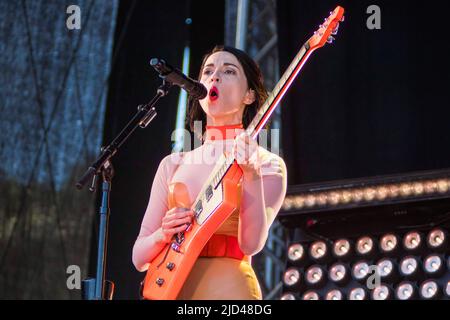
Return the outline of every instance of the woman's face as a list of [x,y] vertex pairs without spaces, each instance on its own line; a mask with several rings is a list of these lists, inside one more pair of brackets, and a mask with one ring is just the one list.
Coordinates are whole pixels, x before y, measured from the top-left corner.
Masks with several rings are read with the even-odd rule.
[[203,67],[200,82],[205,85],[208,91],[207,97],[199,101],[202,108],[207,116],[209,124],[234,124],[241,123],[245,105],[252,104],[255,98],[253,90],[249,90],[247,86],[247,80],[242,66],[236,57],[230,53],[225,51],[221,51],[213,54],[208,57]]

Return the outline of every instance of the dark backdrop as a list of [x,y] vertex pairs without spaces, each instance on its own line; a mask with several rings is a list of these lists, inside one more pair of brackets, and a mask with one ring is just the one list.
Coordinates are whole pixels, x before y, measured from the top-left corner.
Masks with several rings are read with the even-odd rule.
[[[318,50],[312,55],[287,95],[282,107],[283,157],[287,161],[289,185],[330,180],[371,176],[450,167],[449,100],[450,67],[447,25],[448,3],[443,1],[428,1],[420,5],[407,1],[349,1],[279,0],[277,4],[280,66],[283,72],[304,43],[338,4],[346,9],[345,22],[341,24],[335,43]],[[369,30],[366,26],[366,21],[370,15],[366,13],[368,6],[376,3],[381,8],[381,30]]]
[[[224,1],[192,1],[159,0],[157,1],[121,1],[119,6],[115,42],[115,46],[122,41],[117,62],[110,80],[103,143],[107,144],[117,135],[136,112],[137,106],[150,101],[161,81],[148,63],[152,57],[162,58],[174,66],[181,69],[184,45],[190,43],[192,49],[190,70],[192,75],[196,77],[202,55],[216,43],[224,43]],[[132,248],[139,231],[141,222],[148,202],[151,185],[158,166],[163,157],[169,154],[172,148],[171,135],[175,127],[179,89],[174,87],[168,96],[159,101],[157,108],[158,115],[145,130],[141,129],[135,132],[114,158],[113,163],[116,173],[113,181],[110,205],[111,211],[107,263],[107,278],[115,282],[116,286],[114,299],[138,299],[139,284],[145,275],[136,271],[132,263]],[[95,226],[93,241],[91,246],[90,273],[95,274],[97,239],[97,226]],[[189,31],[185,21],[188,16],[193,19]],[[212,14],[204,15],[206,5]],[[124,26],[123,39],[119,37]]]

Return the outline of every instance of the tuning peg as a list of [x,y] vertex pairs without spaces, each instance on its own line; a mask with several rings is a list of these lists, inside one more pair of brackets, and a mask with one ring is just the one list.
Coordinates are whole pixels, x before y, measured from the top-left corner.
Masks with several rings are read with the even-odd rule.
[[339,21],[344,22],[345,18],[345,16],[342,16],[341,20]]
[[335,29],[330,33],[333,35],[337,35],[339,27],[339,24],[338,24]]
[[332,36],[329,36],[327,40],[327,42],[331,44],[332,43],[334,43],[332,42],[336,39]]

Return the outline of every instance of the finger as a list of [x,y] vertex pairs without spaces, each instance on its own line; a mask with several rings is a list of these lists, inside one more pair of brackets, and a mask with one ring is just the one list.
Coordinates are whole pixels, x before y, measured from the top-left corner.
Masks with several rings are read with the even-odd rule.
[[238,148],[237,152],[238,156],[242,157],[244,160],[248,160],[250,157],[251,151],[247,148]]
[[177,233],[185,231],[187,227],[187,225],[183,225],[175,228],[167,229],[166,228],[165,233],[166,235],[171,236]]
[[175,231],[173,232],[174,234],[177,233],[182,232],[186,230],[187,226],[186,224],[184,225],[183,225],[179,227],[172,229]]
[[173,209],[168,211],[166,215],[166,217],[173,217],[177,218],[188,215],[190,211],[191,212],[193,212],[189,209],[185,208],[175,208]]
[[248,144],[241,146],[243,145],[238,145],[237,148],[242,150],[247,151],[251,154],[258,150],[258,145],[253,140],[253,143]]
[[178,219],[186,217],[192,217],[193,215],[193,211],[191,210],[187,210],[189,211],[182,212],[178,212],[172,215],[171,217],[175,219]]
[[186,218],[178,219],[167,220],[162,223],[162,227],[166,229],[172,228],[180,225],[184,223],[188,223],[192,222],[193,218],[191,217],[184,217]]
[[192,222],[192,217],[188,217],[183,219],[178,219],[167,222],[164,225],[165,229],[166,227],[167,229],[176,227],[182,224],[188,223]]
[[248,144],[249,142],[249,140],[245,137],[247,136],[243,136],[241,135],[235,140],[236,144],[240,145],[238,144]]

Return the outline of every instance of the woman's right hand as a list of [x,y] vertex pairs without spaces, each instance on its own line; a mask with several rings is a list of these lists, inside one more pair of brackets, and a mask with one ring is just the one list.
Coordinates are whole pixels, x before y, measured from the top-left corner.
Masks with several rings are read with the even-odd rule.
[[193,211],[186,208],[175,207],[166,212],[166,213],[162,220],[162,224],[161,226],[163,242],[168,243],[170,242],[174,234],[185,231],[188,226],[188,224],[192,223],[193,217]]

